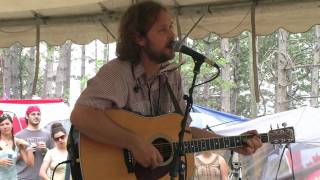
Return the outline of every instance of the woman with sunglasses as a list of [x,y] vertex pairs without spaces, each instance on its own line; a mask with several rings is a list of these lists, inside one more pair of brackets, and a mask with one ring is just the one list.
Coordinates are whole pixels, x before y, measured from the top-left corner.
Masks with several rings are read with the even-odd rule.
[[[65,129],[62,125],[61,123],[53,123],[51,127],[51,135],[55,143],[55,147],[54,148],[49,150],[45,156],[42,164],[40,170],[39,175],[42,180],[50,180],[52,175],[48,176],[47,169],[48,171],[49,167],[52,173],[57,164],[66,160],[68,155],[67,148],[66,149],[67,134]],[[54,173],[54,180],[63,180],[65,179],[65,175],[66,165],[64,164],[60,164],[56,169]]]
[[33,151],[31,147],[28,142],[21,139],[15,138],[13,135],[13,121],[10,115],[6,114],[2,114],[0,117],[0,179],[13,180],[17,180],[17,176],[16,165],[17,159],[21,158],[28,166],[33,166],[34,164],[34,160]]

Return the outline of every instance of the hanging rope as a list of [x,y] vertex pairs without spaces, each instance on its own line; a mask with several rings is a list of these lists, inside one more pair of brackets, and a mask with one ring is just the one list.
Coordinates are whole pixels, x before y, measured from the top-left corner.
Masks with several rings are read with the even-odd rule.
[[258,1],[259,0],[254,0],[252,5],[251,8],[251,18],[252,38],[252,50],[253,64],[252,62],[253,70],[253,75],[255,95],[255,100],[257,104],[260,100],[259,99],[259,95],[258,78],[257,66],[256,51],[256,33],[255,16],[255,11]]
[[204,13],[195,23],[184,37],[180,42],[184,42],[184,41],[194,29],[200,22],[203,18],[205,15]]
[[[176,20],[177,30],[178,40],[180,41],[182,38],[181,27],[179,19],[180,11],[180,9],[178,9],[178,12],[176,16]],[[180,64],[182,61],[182,54],[183,53],[179,52],[179,56],[178,60]],[[180,70],[181,70],[180,66],[179,69]]]
[[[115,41],[117,40],[116,36],[112,33],[110,29],[103,23],[101,19],[99,19],[99,21],[102,26],[112,37]],[[108,43],[109,43],[109,42],[108,41]]]

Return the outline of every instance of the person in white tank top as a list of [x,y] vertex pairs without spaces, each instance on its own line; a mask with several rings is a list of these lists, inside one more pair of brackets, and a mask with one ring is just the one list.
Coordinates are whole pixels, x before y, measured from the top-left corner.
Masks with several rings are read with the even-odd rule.
[[[56,180],[65,180],[66,174],[65,175],[66,169],[66,164],[62,164],[57,167],[54,173],[54,174],[52,174],[54,169],[59,163],[64,161],[67,160],[68,154],[66,147],[67,135],[66,131],[62,125],[61,123],[53,123],[51,127],[51,135],[54,140],[56,146],[52,149],[49,150],[45,156],[39,172],[40,179],[45,180],[51,180],[52,176],[53,175],[53,179]],[[50,168],[50,172],[48,172],[49,167]],[[70,179],[71,179],[70,175],[68,175]]]
[[193,179],[196,180],[227,180],[228,176],[228,167],[223,157],[210,151],[206,151],[199,153],[195,154],[195,161],[194,174]]

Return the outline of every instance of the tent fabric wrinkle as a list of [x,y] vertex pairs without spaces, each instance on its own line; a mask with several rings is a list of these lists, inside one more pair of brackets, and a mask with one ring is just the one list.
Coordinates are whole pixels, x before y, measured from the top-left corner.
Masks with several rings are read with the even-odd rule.
[[[116,37],[118,24],[121,15],[127,7],[131,5],[133,1],[119,0],[44,0],[40,1],[36,0],[23,1],[15,0],[0,2],[0,47],[8,47],[14,43],[19,42],[25,46],[35,46],[36,25],[40,23],[40,40],[45,41],[53,45],[61,45],[67,40],[71,40],[75,43],[80,44],[85,44],[95,39],[98,39],[105,43],[115,42],[115,38],[111,34]],[[202,16],[204,17],[190,34],[191,38],[195,39],[206,38],[208,34],[213,33],[223,37],[233,37],[238,35],[244,31],[251,31],[251,22],[250,11],[253,0],[173,0],[158,1],[168,7],[174,16],[178,16],[182,34],[187,34],[194,25],[197,20]],[[278,29],[283,28],[291,32],[304,32],[311,28],[313,25],[320,24],[320,0],[259,0],[256,7],[256,35],[267,35],[272,33]]]

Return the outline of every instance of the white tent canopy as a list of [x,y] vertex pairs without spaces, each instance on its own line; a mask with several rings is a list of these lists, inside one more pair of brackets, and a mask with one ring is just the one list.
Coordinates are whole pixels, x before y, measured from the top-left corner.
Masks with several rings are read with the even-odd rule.
[[[117,25],[122,12],[134,1],[124,0],[30,0],[26,1],[14,0],[8,1],[0,1],[0,47],[7,47],[11,45],[15,42],[19,42],[26,46],[34,46],[36,43],[36,25],[40,24],[40,39],[54,45],[62,44],[67,40],[71,40],[76,43],[81,44],[87,43],[95,39],[99,39],[103,42],[113,42],[117,34]],[[199,22],[189,35],[193,38],[202,38],[206,36],[210,33],[214,33],[224,37],[230,37],[235,36],[246,30],[251,30],[251,7],[254,0],[163,0],[160,2],[169,7],[173,14],[179,18],[182,33],[187,34],[197,21],[202,17],[200,24]],[[282,27],[291,32],[303,32],[308,30],[312,26],[316,24],[320,24],[320,0],[257,0],[255,19],[256,35],[263,35],[269,34]]]

